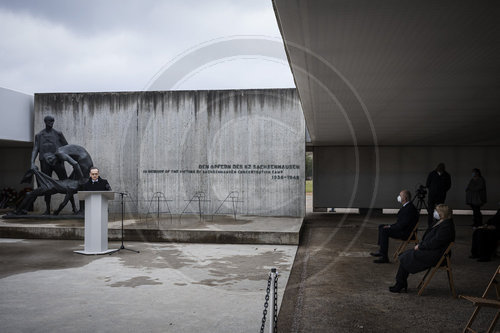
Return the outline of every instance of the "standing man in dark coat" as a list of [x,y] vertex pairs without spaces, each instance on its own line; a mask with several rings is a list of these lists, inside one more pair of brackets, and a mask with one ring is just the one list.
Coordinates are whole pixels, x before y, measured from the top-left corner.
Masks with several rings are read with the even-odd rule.
[[[66,171],[62,162],[52,166],[45,159],[44,154],[49,153],[55,153],[58,148],[68,144],[63,134],[53,128],[54,122],[54,118],[51,116],[46,116],[44,120],[46,127],[37,134],[35,135],[34,144],[31,157],[31,168],[35,170],[39,170],[35,164],[36,157],[39,156],[41,171],[50,177],[52,177],[52,173],[55,172],[60,180],[67,179]],[[45,195],[46,210],[43,215],[50,215],[50,201],[51,197],[50,193]],[[77,211],[73,201],[72,203],[73,207],[73,211]]]
[[436,169],[429,173],[426,183],[426,187],[428,188],[428,226],[431,227],[435,222],[433,218],[433,213],[436,205],[441,204],[445,202],[446,196],[447,191],[451,188],[451,179],[450,174],[446,172],[444,163],[439,163]]
[[410,274],[418,273],[436,265],[439,260],[451,242],[455,241],[455,229],[452,217],[452,210],[448,205],[440,204],[436,208],[433,214],[439,220],[431,227],[427,229],[420,243],[413,248],[402,253],[399,258],[400,264],[396,277],[396,284],[388,289],[392,292],[398,293],[407,288],[407,279]]
[[380,224],[378,228],[378,239],[379,251],[370,253],[370,255],[381,258],[374,260],[375,263],[389,263],[388,254],[389,238],[402,239],[407,239],[417,223],[419,218],[419,213],[418,211],[411,201],[411,193],[407,190],[402,190],[397,199],[403,206],[399,211],[397,215],[397,222],[390,225]]
[[473,226],[478,227],[482,225],[482,214],[480,208],[483,205],[487,202],[487,197],[485,181],[481,174],[480,170],[475,167],[472,171],[472,178],[469,183],[466,189],[466,204],[470,205],[472,209],[473,213]]
[[111,191],[111,188],[107,180],[100,177],[98,168],[94,167],[90,167],[90,177],[88,181],[84,184],[83,183],[82,190],[85,191]]

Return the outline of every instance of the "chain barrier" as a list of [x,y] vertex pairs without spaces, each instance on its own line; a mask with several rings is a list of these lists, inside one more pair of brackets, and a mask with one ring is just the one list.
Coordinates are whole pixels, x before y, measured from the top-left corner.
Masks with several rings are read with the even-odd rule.
[[274,281],[274,312],[274,320],[273,333],[277,333],[277,329],[278,313],[278,274],[279,273],[275,272]]
[[264,333],[266,318],[268,311],[271,290],[273,291],[272,300],[272,321],[270,324],[270,332],[277,333],[278,306],[278,274],[275,268],[272,268],[268,279],[265,298],[263,314],[261,326],[260,333]]
[[270,290],[271,286],[271,282],[272,278],[270,273],[269,276],[266,291],[264,306],[262,321],[261,326],[260,333],[264,333],[264,331],[266,320],[267,311],[269,298]]

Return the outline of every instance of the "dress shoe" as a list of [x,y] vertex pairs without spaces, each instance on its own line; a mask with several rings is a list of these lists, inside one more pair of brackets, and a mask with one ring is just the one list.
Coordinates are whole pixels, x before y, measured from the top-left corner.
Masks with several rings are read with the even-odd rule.
[[370,252],[370,255],[374,257],[381,257],[383,256],[382,253],[378,252]]
[[373,261],[375,263],[389,263],[389,259],[385,257],[382,257]]
[[404,292],[407,292],[407,284],[402,284],[397,282],[394,286],[389,287],[389,291],[395,293],[399,293],[404,290]]

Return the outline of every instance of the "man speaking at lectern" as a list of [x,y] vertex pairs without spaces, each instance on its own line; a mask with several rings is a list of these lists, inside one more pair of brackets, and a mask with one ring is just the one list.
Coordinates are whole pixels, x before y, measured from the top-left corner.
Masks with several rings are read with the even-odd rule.
[[111,188],[107,180],[100,177],[98,168],[94,167],[90,167],[90,177],[88,181],[84,184],[82,186],[82,190],[85,191],[111,191]]

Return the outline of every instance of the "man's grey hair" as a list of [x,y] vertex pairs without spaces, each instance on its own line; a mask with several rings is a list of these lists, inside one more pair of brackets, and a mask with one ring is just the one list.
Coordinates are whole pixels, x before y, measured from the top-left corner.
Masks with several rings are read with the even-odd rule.
[[402,192],[406,199],[406,201],[409,201],[407,202],[411,201],[412,198],[411,193],[409,190],[405,189],[403,190],[402,191]]

